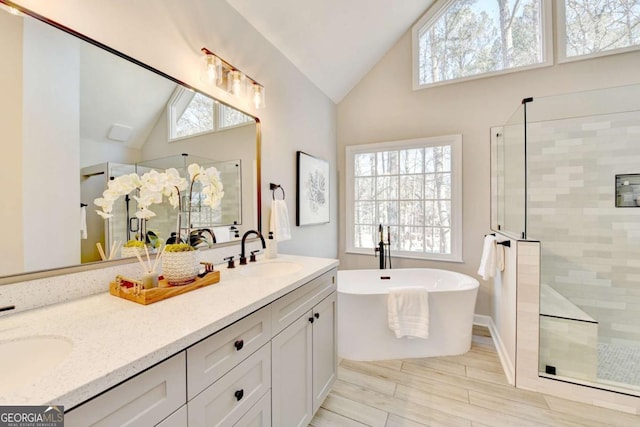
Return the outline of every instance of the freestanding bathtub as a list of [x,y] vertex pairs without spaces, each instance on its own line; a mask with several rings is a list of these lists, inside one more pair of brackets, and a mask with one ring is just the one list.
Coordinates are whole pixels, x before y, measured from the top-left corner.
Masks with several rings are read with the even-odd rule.
[[[338,270],[338,356],[346,359],[364,361],[427,357],[463,354],[470,349],[475,305],[479,283],[476,279],[456,272],[434,269],[394,269],[390,270]],[[429,339],[413,338],[396,338],[394,333],[388,328],[387,307],[388,289],[396,287],[415,287],[423,286],[429,290]]]

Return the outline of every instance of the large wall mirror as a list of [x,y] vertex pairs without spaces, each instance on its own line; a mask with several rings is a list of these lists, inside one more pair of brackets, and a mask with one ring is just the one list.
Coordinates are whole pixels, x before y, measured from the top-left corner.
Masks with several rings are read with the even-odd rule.
[[107,257],[119,258],[120,254],[108,253],[128,240],[140,237],[140,230],[151,230],[163,241],[175,227],[177,212],[168,205],[157,209],[158,216],[142,226],[135,217],[135,200],[123,197],[114,208],[114,218],[105,221],[95,211],[94,199],[101,195],[109,180],[122,174],[174,167],[187,177],[186,166],[192,162],[217,168],[224,186],[224,197],[220,206],[214,210],[198,209],[191,214],[191,228],[211,230],[217,245],[232,241],[248,229],[260,228],[259,124],[255,118],[201,93],[162,73],[34,14],[13,14],[0,2],[0,126],[3,138],[0,148],[4,166],[0,169],[2,242],[0,249],[0,283],[22,280],[26,273],[54,270],[51,274],[65,272],[64,268],[81,265],[103,265],[96,244],[100,243]]

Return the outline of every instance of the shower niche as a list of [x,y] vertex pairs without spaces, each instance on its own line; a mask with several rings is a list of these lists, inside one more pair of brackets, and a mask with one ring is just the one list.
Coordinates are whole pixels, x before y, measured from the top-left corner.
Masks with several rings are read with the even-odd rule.
[[640,207],[640,174],[623,174],[621,175],[616,175],[615,182],[615,207]]
[[640,396],[640,237],[640,210],[621,208],[638,207],[640,194],[640,85],[635,85],[545,97],[526,98],[508,122],[500,128],[493,128],[491,141],[492,229],[520,238],[540,242],[540,292],[538,368],[539,376]]

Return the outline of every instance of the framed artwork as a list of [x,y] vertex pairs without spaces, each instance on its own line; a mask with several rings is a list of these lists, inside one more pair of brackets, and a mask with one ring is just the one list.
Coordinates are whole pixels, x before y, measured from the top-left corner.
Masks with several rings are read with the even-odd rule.
[[326,223],[330,222],[330,217],[329,202],[330,198],[329,191],[329,162],[312,156],[301,151],[297,151],[297,186],[296,209],[296,225],[300,226]]

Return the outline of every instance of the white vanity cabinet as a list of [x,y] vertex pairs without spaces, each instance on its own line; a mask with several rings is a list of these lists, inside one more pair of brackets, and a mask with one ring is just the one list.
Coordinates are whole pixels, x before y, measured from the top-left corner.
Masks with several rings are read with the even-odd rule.
[[328,393],[336,377],[336,269],[334,268],[180,352],[168,359],[66,413],[66,426],[117,426],[201,427],[218,426],[257,427],[307,425]]
[[[337,362],[336,349],[336,270],[331,270],[300,288],[286,295],[272,303],[274,334],[272,341],[272,418],[273,426],[306,426],[328,393],[336,377]],[[282,319],[289,319],[288,323]]]
[[181,352],[176,355],[117,386],[65,414],[65,426],[72,427],[102,426],[107,427],[122,425],[147,427],[155,426],[180,408],[186,401],[185,353]]

